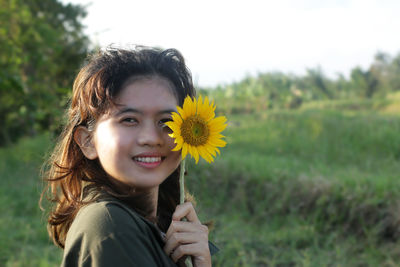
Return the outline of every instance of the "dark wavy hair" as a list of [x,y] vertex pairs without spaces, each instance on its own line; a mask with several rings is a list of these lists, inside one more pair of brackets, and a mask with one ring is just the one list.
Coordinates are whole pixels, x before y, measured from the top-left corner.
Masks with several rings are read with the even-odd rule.
[[[52,154],[44,165],[42,177],[47,182],[40,201],[41,205],[44,195],[53,204],[48,217],[48,231],[55,244],[63,248],[65,244],[66,235],[77,213],[82,206],[95,201],[96,197],[89,199],[85,196],[98,196],[105,191],[123,201],[143,216],[157,223],[160,229],[166,232],[170,224],[173,213],[179,201],[179,167],[160,185],[157,218],[150,218],[152,209],[147,195],[136,193],[126,185],[111,182],[109,177],[102,167],[98,159],[92,160],[86,158],[73,137],[78,126],[84,126],[91,130],[100,116],[107,112],[126,81],[136,77],[163,77],[173,84],[174,92],[181,107],[187,95],[194,97],[195,93],[191,75],[180,52],[174,49],[163,49],[137,46],[133,49],[122,49],[110,47],[89,56],[85,65],[78,74],[73,85],[73,92],[67,114],[67,121]],[[193,200],[186,191],[186,198]]]

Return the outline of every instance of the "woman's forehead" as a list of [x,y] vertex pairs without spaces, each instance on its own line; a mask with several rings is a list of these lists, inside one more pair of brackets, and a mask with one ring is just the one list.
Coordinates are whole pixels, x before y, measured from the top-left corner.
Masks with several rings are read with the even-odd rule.
[[152,78],[142,79],[136,80],[126,85],[116,97],[115,102],[118,106],[122,106],[139,110],[159,109],[166,110],[174,109],[178,105],[178,101],[170,82],[163,78],[158,77]]
[[128,78],[124,82],[121,87],[121,91],[125,89],[127,87],[134,83],[157,83],[162,84],[167,88],[168,88],[173,95],[178,99],[177,91],[172,81],[165,77],[155,74],[151,75],[135,75]]

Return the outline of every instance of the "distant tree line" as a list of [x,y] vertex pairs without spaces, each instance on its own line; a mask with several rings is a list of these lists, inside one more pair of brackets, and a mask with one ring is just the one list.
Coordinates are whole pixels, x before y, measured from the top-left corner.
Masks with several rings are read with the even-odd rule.
[[62,110],[66,105],[66,97],[69,93],[74,76],[88,53],[89,41],[88,37],[84,35],[81,21],[86,15],[85,9],[81,6],[69,4],[65,5],[56,0],[34,0],[30,1],[18,0],[0,0],[0,146],[12,143],[22,136],[33,135],[43,131],[55,130],[61,119]]
[[400,54],[394,57],[382,52],[377,52],[371,65],[366,71],[359,67],[353,68],[348,78],[339,73],[336,79],[328,78],[320,68],[308,69],[305,76],[298,76],[289,74],[285,74],[281,72],[261,73],[254,77],[249,76],[238,82],[213,88],[203,88],[202,92],[209,95],[218,100],[218,106],[225,112],[239,113],[279,108],[298,108],[305,102],[319,100],[347,99],[362,98],[381,98],[392,92],[400,91]]

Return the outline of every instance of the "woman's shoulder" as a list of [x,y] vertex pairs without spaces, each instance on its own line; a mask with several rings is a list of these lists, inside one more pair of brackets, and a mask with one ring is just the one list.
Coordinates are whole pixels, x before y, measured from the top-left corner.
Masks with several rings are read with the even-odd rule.
[[131,232],[142,231],[143,229],[148,227],[141,217],[135,212],[120,202],[113,200],[104,200],[95,202],[85,205],[80,209],[69,230],[68,237],[84,234],[88,238],[92,238],[96,237],[103,238],[111,234]]
[[[118,262],[117,266],[137,266],[132,263],[143,263],[143,266],[151,265],[170,266],[170,261],[164,254],[161,245],[161,238],[157,236],[150,222],[146,222],[146,220],[121,202],[111,200],[103,200],[88,204],[80,209],[68,232],[65,246],[62,266],[91,266],[91,264],[98,266],[110,266]],[[169,264],[159,264],[156,262],[165,262]]]

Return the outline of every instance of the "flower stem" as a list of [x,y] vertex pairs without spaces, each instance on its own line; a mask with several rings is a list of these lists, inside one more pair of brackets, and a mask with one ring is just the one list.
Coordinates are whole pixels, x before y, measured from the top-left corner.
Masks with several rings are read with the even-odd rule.
[[[182,160],[180,166],[180,177],[179,181],[180,185],[180,204],[184,204],[185,200],[184,182],[185,166],[186,158]],[[187,267],[192,267],[193,265],[192,261],[191,256],[189,256],[185,259],[185,263]],[[186,218],[183,218],[182,221],[186,221]]]
[[180,181],[179,179],[180,185],[180,204],[183,204],[185,200],[184,185],[184,180],[185,166],[186,158],[181,161],[180,170]]

